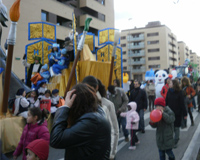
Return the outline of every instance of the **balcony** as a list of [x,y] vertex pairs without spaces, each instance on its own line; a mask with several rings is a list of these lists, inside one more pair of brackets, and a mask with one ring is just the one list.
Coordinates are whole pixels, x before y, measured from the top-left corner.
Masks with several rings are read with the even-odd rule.
[[138,37],[136,37],[128,36],[127,39],[128,42],[133,41],[143,41],[144,39],[144,35],[143,34]]
[[132,72],[135,73],[139,73],[146,72],[145,68],[141,68],[139,69],[132,69]]
[[128,57],[141,57],[145,56],[145,51],[143,50],[138,53],[135,53],[131,51],[128,53]]
[[145,64],[145,60],[143,59],[139,61],[134,61],[133,59],[129,59],[128,62],[129,65],[140,65]]
[[144,43],[139,43],[141,44],[137,45],[128,44],[128,49],[139,49],[144,48],[145,44],[144,46]]
[[92,21],[90,23],[90,27],[98,30],[103,28],[100,27],[105,25],[105,22],[102,21],[94,17],[87,14],[83,14],[85,15],[81,15],[79,21],[80,27],[84,27],[85,25],[85,19],[90,17],[91,19],[92,17]]
[[98,12],[102,13],[106,12],[106,10],[105,6],[96,1],[92,0],[94,1],[88,0],[80,0],[79,3],[79,7],[82,9],[87,9],[85,10],[90,9],[91,9]]

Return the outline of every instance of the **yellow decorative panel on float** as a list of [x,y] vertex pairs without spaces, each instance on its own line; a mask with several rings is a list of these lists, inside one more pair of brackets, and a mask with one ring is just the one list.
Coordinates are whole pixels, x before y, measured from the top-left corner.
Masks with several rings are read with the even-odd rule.
[[[96,51],[97,61],[106,62],[111,62],[112,56],[113,44],[111,43],[107,43]],[[122,81],[122,76],[123,78],[122,73],[123,73],[122,66],[123,68],[122,63],[122,49],[121,47],[117,47],[116,53],[114,61],[114,73],[113,80],[115,79],[119,79],[120,81],[121,83]]]
[[52,24],[44,22],[32,22],[28,24],[28,39],[31,40],[41,39],[45,40],[49,40],[53,42],[56,42],[56,26]]

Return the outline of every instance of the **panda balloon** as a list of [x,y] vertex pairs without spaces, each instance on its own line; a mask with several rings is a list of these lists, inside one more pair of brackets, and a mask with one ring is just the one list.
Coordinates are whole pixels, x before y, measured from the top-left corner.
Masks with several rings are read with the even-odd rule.
[[156,98],[161,97],[162,97],[161,93],[160,93],[162,89],[162,88],[165,84],[165,79],[168,78],[168,70],[156,70],[155,73],[155,86],[156,94]]

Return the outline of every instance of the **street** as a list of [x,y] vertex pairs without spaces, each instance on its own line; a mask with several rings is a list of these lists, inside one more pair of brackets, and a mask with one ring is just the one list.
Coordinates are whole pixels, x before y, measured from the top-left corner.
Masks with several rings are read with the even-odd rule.
[[[129,145],[129,143],[125,142],[122,132],[121,130],[120,135],[118,147],[118,152],[116,156],[116,160],[128,160],[132,159],[143,160],[159,160],[158,147],[157,149],[156,140],[156,135],[155,129],[151,128],[149,124],[148,125],[150,112],[146,111],[144,116],[145,120],[145,130],[146,130],[145,134],[140,133],[139,131],[138,136],[140,143],[134,151],[128,149]],[[188,116],[187,124],[187,128],[183,129],[181,129],[180,136],[180,140],[176,149],[173,149],[174,155],[175,153],[176,160],[196,160],[197,155],[199,151],[200,141],[199,142],[200,136],[200,114],[195,110],[194,109],[193,114],[195,121],[195,125],[191,126],[190,118]],[[49,157],[48,160],[64,160],[64,150],[56,149],[50,147]],[[6,155],[10,158],[10,160],[12,159],[12,155],[11,153]],[[21,160],[21,156],[17,159]]]

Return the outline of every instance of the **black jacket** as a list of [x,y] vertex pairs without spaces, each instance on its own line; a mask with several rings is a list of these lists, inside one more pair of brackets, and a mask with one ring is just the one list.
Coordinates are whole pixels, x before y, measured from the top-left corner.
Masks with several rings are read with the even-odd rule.
[[147,109],[147,98],[146,93],[143,89],[137,88],[136,88],[132,90],[129,98],[129,102],[134,102],[132,101],[136,102],[137,106],[137,110],[135,111],[139,112],[139,110],[143,109]]
[[103,116],[96,112],[97,113],[87,113],[80,117],[74,125],[67,129],[68,125],[67,119],[68,117],[68,113],[70,109],[67,107],[63,107],[58,109],[54,118],[54,121],[51,133],[50,141],[50,145],[55,148],[62,149],[66,149],[65,152],[65,160],[108,160],[109,158],[110,153],[111,133],[110,125],[109,123]]
[[183,116],[187,116],[187,112],[184,102],[184,97],[182,91],[176,92],[170,89],[169,89],[167,93],[166,100],[166,106],[170,106],[168,107],[173,111],[175,115],[175,119],[174,126],[176,127],[180,127],[181,125],[181,121]]

